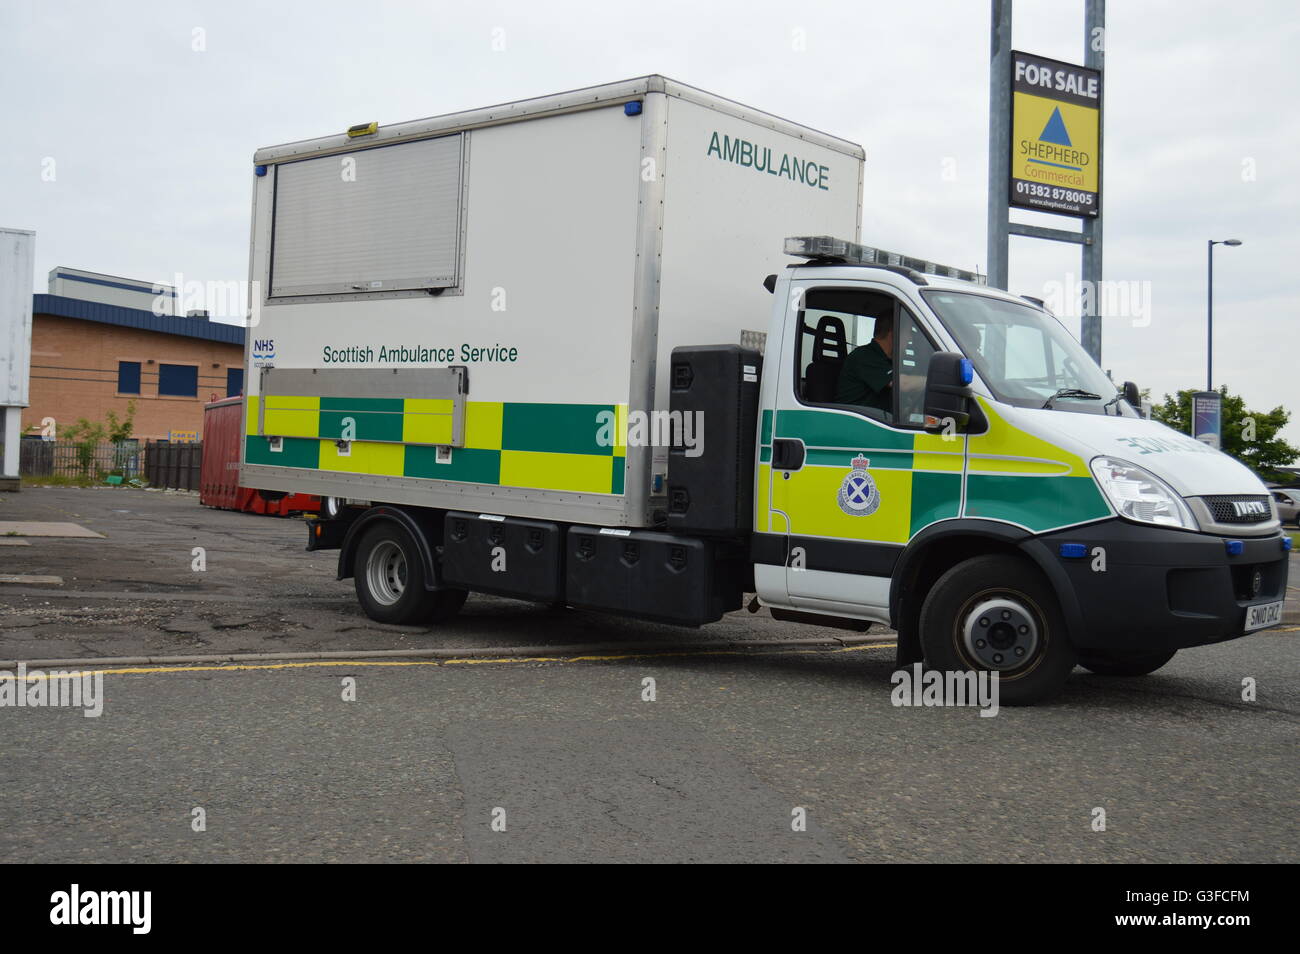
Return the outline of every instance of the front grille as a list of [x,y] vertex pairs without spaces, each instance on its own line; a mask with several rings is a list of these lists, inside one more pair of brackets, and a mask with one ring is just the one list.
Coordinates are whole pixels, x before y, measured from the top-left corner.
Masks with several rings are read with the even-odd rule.
[[1264,523],[1272,520],[1272,509],[1269,497],[1265,495],[1220,495],[1202,497],[1214,521],[1221,524],[1237,524],[1246,525]]

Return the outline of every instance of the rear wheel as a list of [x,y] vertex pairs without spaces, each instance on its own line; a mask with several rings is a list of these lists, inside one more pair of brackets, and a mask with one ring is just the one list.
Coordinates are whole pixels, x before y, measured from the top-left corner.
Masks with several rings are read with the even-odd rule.
[[964,561],[943,574],[930,590],[920,612],[919,630],[926,663],[930,668],[945,671],[985,671],[999,674],[999,703],[1023,706],[1048,699],[1059,693],[1076,660],[1066,634],[1064,620],[1051,587],[1034,566],[1018,556],[984,555]]
[[394,523],[382,522],[367,530],[358,547],[354,568],[354,580],[358,601],[369,618],[380,622],[399,623],[439,622],[454,616],[464,604],[468,593],[462,589],[427,590],[426,574],[416,542],[408,530]]
[[1096,674],[1106,676],[1142,676],[1158,670],[1174,657],[1176,650],[1147,653],[1124,653],[1089,650],[1079,652],[1078,663]]

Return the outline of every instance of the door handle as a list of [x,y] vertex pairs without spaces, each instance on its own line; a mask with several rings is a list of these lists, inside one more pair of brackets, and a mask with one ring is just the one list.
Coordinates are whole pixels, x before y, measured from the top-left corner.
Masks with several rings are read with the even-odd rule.
[[792,471],[801,469],[805,461],[805,448],[802,441],[789,439],[777,439],[773,441],[772,465],[773,469]]

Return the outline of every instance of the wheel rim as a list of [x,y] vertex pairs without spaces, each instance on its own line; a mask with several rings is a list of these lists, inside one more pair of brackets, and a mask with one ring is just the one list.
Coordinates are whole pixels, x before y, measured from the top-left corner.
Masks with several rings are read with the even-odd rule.
[[383,540],[371,550],[368,558],[366,572],[368,587],[373,598],[383,605],[389,606],[395,604],[401,597],[405,590],[407,577],[407,568],[405,556],[401,548],[393,541]]
[[1041,656],[1041,651],[1046,642],[1046,634],[1041,615],[1032,600],[1022,594],[1008,591],[979,593],[967,601],[958,615],[955,637],[962,654],[972,667],[1009,674],[1034,668]]

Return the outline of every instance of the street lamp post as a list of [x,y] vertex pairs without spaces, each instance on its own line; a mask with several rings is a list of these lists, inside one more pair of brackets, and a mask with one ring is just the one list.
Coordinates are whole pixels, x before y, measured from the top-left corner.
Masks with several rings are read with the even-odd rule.
[[1207,245],[1207,378],[1206,392],[1214,390],[1212,378],[1213,316],[1213,249],[1215,245],[1222,245],[1236,247],[1242,244],[1241,240],[1235,239],[1226,240],[1208,240]]

